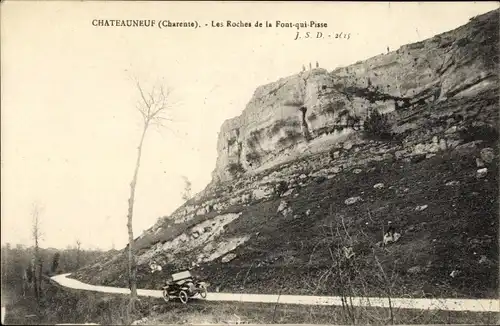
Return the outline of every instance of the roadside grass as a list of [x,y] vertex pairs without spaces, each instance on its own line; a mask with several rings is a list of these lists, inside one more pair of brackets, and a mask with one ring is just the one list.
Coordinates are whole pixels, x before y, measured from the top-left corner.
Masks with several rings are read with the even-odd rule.
[[[144,324],[152,325],[159,324],[273,324],[329,324],[334,325],[353,324],[350,320],[346,320],[342,307],[319,306],[283,305],[252,303],[224,303],[193,301],[186,305],[176,304],[172,308],[167,305],[160,306],[159,310],[153,315],[144,320]],[[396,309],[393,324],[462,324],[495,325],[498,321],[498,313],[461,312],[408,309]],[[389,309],[369,307],[356,307],[353,312],[356,317],[355,324],[378,324],[382,325],[391,324]]]
[[[213,302],[194,299],[185,305],[176,301],[165,303],[159,298],[140,297],[137,310],[132,319],[146,325],[169,324],[297,324],[305,323],[314,324],[461,324],[493,325],[498,323],[498,313],[440,311],[394,308],[392,322],[389,309],[370,307],[352,307],[353,321],[345,312],[345,307],[292,305],[288,304],[225,302]],[[64,288],[51,282],[45,282],[41,320],[35,316],[36,302],[32,296],[28,295],[24,298],[18,297],[7,305],[6,324],[32,325],[41,324],[71,323],[75,324],[94,323],[105,325],[127,325],[125,318],[128,295],[108,294]],[[9,296],[14,296],[9,291]]]

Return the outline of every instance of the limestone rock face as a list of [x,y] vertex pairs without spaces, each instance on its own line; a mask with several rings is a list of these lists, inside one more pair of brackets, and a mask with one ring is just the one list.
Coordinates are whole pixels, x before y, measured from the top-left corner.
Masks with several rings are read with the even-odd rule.
[[349,112],[360,114],[366,111],[368,102],[361,99],[354,103],[339,91],[330,73],[323,69],[318,68],[298,74],[284,78],[274,82],[257,88],[252,98],[241,115],[235,118],[225,121],[221,128],[218,140],[218,156],[213,176],[215,180],[229,180],[237,173],[251,170],[272,159],[276,154],[284,151],[300,142],[306,142],[328,128],[343,122],[344,116]]
[[291,148],[299,146],[325,134],[334,135],[342,130],[352,131],[353,125],[348,124],[350,117],[358,117],[359,127],[369,109],[376,109],[381,112],[403,111],[411,106],[444,100],[453,97],[472,96],[488,87],[496,87],[498,56],[496,46],[498,39],[498,10],[474,18],[467,24],[456,29],[417,43],[405,45],[393,52],[382,54],[346,67],[338,68],[331,72],[321,68],[304,71],[257,88],[242,114],[223,123],[218,138],[218,156],[212,181],[225,181],[236,177],[240,173],[250,172],[263,165],[270,168],[279,156],[285,156]]

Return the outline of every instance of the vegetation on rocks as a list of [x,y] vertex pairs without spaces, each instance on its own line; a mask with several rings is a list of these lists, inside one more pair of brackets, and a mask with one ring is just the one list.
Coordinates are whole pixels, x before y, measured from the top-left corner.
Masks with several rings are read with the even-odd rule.
[[382,140],[391,139],[392,134],[391,127],[389,120],[387,115],[379,113],[378,110],[371,110],[364,121],[363,125],[364,129],[363,129],[366,136],[373,139],[377,139]]

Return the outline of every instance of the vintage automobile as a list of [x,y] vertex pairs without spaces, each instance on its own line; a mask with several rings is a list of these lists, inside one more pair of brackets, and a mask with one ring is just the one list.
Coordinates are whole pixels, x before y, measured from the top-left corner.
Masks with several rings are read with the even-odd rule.
[[186,304],[190,298],[198,294],[203,298],[206,298],[207,294],[207,286],[205,282],[201,282],[195,279],[192,274],[188,269],[184,271],[175,273],[170,276],[166,281],[165,287],[163,285],[162,292],[163,298],[166,303],[175,297],[178,297],[182,303]]

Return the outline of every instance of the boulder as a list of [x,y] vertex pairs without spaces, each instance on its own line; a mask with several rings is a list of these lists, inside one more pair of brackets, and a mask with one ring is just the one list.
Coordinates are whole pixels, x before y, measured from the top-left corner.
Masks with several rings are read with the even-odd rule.
[[344,203],[347,205],[351,205],[357,202],[362,200],[362,198],[358,196],[354,197],[351,197],[347,199],[346,199]]
[[282,200],[277,210],[277,213],[281,213],[285,217],[289,215],[293,212],[286,201]]
[[396,151],[395,154],[395,158],[399,160],[400,159],[404,158],[407,153],[405,150],[398,150],[400,151]]
[[449,128],[445,131],[445,134],[452,134],[457,132],[457,126],[453,126]]
[[343,147],[345,150],[349,150],[353,147],[353,143],[348,141],[346,142],[344,142]]
[[465,155],[473,153],[477,148],[478,141],[473,141],[475,142],[471,142],[459,145],[455,147],[455,151],[459,153],[460,154]]
[[283,211],[287,208],[288,208],[288,203],[286,201],[282,200],[280,203],[279,208],[278,206],[277,212],[279,213]]
[[222,263],[226,263],[231,261],[236,258],[236,254],[232,253],[228,253],[230,254],[226,254],[221,260]]
[[286,197],[290,195],[294,192],[295,188],[290,188],[290,189],[286,191],[286,192],[281,195],[281,197]]
[[406,271],[410,274],[416,274],[421,272],[422,270],[423,269],[419,266],[414,266],[410,268]]
[[479,264],[483,264],[488,262],[489,261],[487,257],[485,255],[481,255],[479,262]]
[[481,149],[480,154],[482,161],[488,164],[492,163],[495,157],[495,154],[493,149],[488,147]]
[[252,195],[252,197],[256,200],[258,200],[270,197],[274,192],[274,190],[272,187],[262,186],[258,188],[253,190]]
[[427,152],[426,147],[424,144],[420,143],[416,145],[415,146],[413,150],[413,153],[416,154],[425,154]]
[[441,140],[440,138],[439,144],[439,148],[441,151],[445,151],[447,148],[447,144],[446,139],[442,138]]
[[476,175],[477,178],[484,178],[486,175],[488,171],[488,169],[486,168],[481,168],[483,169],[478,169]]
[[415,210],[418,211],[422,211],[428,208],[428,205],[420,205],[416,207]]

